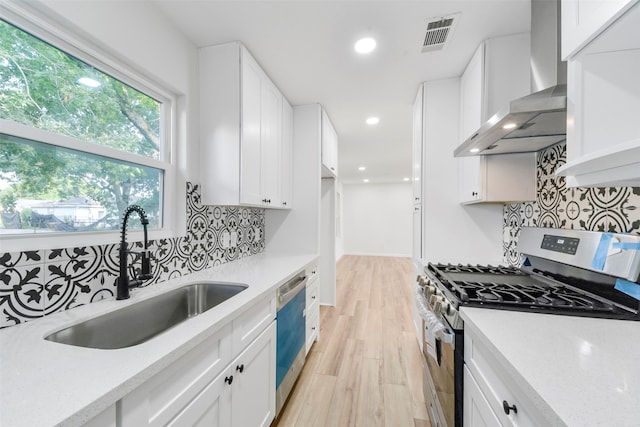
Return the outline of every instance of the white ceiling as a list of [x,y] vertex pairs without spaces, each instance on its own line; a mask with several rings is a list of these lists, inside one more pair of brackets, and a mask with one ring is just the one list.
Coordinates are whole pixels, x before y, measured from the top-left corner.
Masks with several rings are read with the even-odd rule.
[[[376,1],[354,0],[331,1],[294,0],[284,1],[150,0],[198,47],[238,40],[245,44],[292,105],[319,103],[326,108],[339,136],[339,174],[343,183],[356,183],[367,177],[372,182],[400,182],[411,173],[412,107],[419,82],[459,76],[479,43],[484,39],[500,35],[530,31],[530,0],[468,0]],[[444,51],[420,53],[428,19],[461,12],[456,29]],[[353,50],[354,42],[365,35],[377,39],[377,49],[364,57]],[[373,115],[380,117],[380,123],[375,126],[366,125],[365,119]],[[358,166],[365,166],[367,171],[359,172]]]

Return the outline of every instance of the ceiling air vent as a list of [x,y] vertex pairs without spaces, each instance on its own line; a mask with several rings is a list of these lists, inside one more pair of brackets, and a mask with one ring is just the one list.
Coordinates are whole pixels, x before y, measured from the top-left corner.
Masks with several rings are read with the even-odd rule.
[[458,14],[441,17],[428,19],[426,33],[422,48],[422,52],[429,52],[443,49],[450,38],[457,22]]

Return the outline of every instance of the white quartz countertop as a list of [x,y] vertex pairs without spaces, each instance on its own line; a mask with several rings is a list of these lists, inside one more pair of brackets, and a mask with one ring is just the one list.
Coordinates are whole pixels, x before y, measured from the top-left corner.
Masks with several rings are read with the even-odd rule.
[[547,418],[545,425],[590,426],[640,426],[640,322],[517,312],[479,308],[461,308],[461,314],[465,324],[465,333],[470,332],[483,341],[499,360],[501,367],[532,399],[538,412]]
[[[276,288],[317,259],[317,255],[263,253],[145,288],[132,290],[130,299],[125,301],[105,300],[51,315],[38,320],[0,330],[0,427],[74,426],[81,425],[110,406],[154,375],[182,356],[254,303],[271,293],[275,296]],[[124,349],[104,350],[78,347],[46,341],[43,337],[54,331],[89,318],[120,308],[196,280],[210,280],[243,283],[249,285],[247,289],[201,315],[192,318],[144,343]]]

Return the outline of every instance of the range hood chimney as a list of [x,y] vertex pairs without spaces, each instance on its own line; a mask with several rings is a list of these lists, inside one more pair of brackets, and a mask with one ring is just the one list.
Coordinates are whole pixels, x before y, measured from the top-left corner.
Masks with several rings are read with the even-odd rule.
[[566,140],[566,108],[567,104],[566,89],[566,62],[560,60],[560,1],[538,0],[531,0],[531,94],[514,100],[495,114],[454,151],[455,157],[512,153],[534,152]]

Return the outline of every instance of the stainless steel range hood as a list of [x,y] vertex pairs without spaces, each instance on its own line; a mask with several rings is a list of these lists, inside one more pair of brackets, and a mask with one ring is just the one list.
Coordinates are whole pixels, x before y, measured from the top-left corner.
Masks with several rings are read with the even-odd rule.
[[495,114],[454,151],[454,157],[511,153],[534,152],[566,140],[566,62],[560,60],[560,8],[559,1],[539,0],[531,0],[531,58],[532,94],[514,100]]

